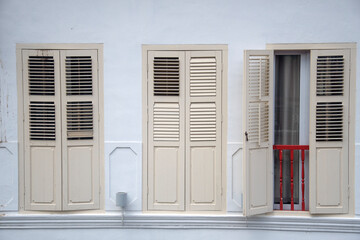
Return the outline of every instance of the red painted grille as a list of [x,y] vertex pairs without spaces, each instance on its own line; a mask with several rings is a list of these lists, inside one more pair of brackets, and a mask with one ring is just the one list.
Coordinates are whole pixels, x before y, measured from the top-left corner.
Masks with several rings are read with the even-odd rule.
[[275,152],[275,154],[279,154],[280,178],[280,210],[283,210],[283,171],[282,167],[283,157],[283,151],[290,151],[291,173],[291,211],[294,211],[294,156],[294,151],[298,151],[301,152],[301,169],[302,167],[301,180],[302,198],[301,207],[301,211],[305,211],[305,151],[309,151],[309,146],[307,145],[274,145],[273,148]]

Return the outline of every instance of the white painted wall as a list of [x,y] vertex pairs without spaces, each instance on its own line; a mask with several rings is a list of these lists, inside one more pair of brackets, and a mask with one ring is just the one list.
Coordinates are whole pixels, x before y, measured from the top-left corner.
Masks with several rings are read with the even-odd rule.
[[[266,43],[325,42],[360,42],[360,1],[356,0],[303,0],[279,1],[257,0],[248,1],[230,0],[184,0],[180,1],[156,0],[126,0],[122,1],[108,0],[99,1],[91,0],[72,1],[68,0],[35,0],[31,1],[11,0],[0,0],[0,211],[17,211],[17,99],[15,43],[104,43],[105,115],[106,195],[106,210],[115,210],[114,195],[117,191],[128,191],[131,203],[129,207],[133,210],[141,210],[141,106],[142,93],[141,78],[141,44],[229,44],[228,91],[228,190],[227,199],[228,211],[241,211],[242,190],[241,185],[242,99],[243,49],[264,49]],[[360,215],[360,126],[358,123],[356,135],[356,213]],[[360,77],[357,77],[357,106],[360,106]],[[130,231],[126,231],[121,234],[138,238]],[[360,76],[359,56],[356,76]],[[0,233],[7,236],[15,232],[9,231]],[[360,110],[355,118],[360,122]],[[14,238],[21,237],[17,231]],[[198,233],[205,238],[206,233]],[[360,55],[360,46],[358,46],[358,56]],[[237,234],[227,233],[229,237]],[[271,236],[280,236],[272,232]]]

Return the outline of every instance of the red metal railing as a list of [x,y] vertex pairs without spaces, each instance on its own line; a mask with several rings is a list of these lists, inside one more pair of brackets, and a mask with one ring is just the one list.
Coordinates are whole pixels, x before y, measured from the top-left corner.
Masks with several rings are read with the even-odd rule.
[[286,150],[290,150],[291,172],[291,210],[294,211],[294,150],[302,151],[301,152],[301,163],[302,171],[301,178],[302,200],[301,206],[302,211],[305,211],[305,150],[309,150],[309,145],[275,145],[274,144],[273,149],[279,151],[279,155],[280,175],[280,210],[283,210],[283,176],[282,172],[283,151]]

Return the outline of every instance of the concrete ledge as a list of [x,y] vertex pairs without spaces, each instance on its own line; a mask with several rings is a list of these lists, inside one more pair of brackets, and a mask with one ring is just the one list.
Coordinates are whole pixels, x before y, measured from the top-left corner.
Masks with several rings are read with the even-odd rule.
[[360,233],[360,218],[356,217],[352,218],[295,217],[271,216],[264,216],[247,218],[241,215],[162,215],[135,213],[129,213],[124,215],[124,225],[122,222],[122,216],[118,213],[94,214],[35,214],[21,214],[11,213],[9,214],[4,214],[0,216],[0,229],[229,229],[290,231],[315,232]]

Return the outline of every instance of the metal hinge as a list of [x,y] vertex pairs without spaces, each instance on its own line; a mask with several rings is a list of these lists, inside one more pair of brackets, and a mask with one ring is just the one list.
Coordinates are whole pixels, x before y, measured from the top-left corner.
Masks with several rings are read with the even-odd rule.
[[147,185],[147,195],[149,195],[149,187]]
[[149,109],[147,105],[147,115],[146,113],[147,117],[147,122],[149,122]]

